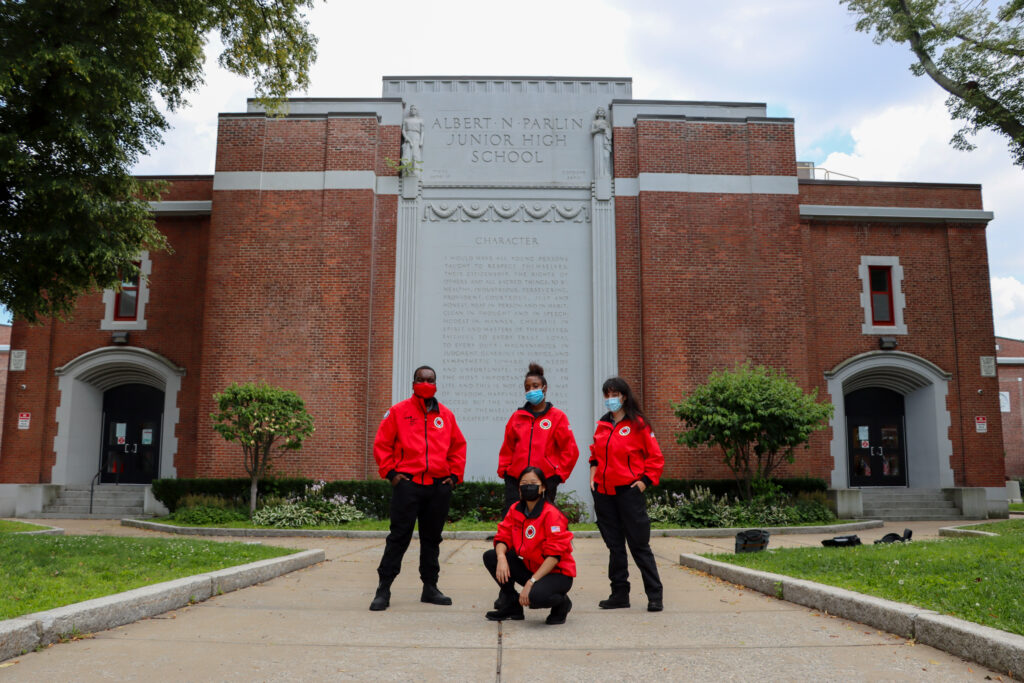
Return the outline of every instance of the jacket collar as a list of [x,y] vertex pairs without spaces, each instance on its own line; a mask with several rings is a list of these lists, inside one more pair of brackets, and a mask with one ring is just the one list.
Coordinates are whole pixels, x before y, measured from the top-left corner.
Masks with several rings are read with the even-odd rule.
[[435,396],[428,399],[421,399],[414,394],[411,398],[418,407],[426,413],[435,412],[439,412],[439,403]]
[[518,511],[521,512],[526,519],[535,519],[540,517],[542,511],[547,502],[542,496],[538,501],[537,505],[534,508],[532,513],[529,511],[525,502],[521,500],[515,506]]
[[549,401],[548,401],[544,410],[539,413],[535,413],[531,408],[531,404],[525,403],[519,410],[523,411],[527,413],[532,417],[540,417],[546,415],[554,405]]

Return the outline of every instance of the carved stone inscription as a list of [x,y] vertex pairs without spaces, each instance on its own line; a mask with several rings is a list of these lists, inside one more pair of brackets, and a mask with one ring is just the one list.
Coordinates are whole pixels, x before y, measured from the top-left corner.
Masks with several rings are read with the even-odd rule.
[[430,125],[431,130],[440,135],[442,144],[448,148],[463,148],[466,153],[466,161],[471,164],[539,164],[550,163],[553,158],[549,150],[568,147],[569,133],[584,131],[584,118],[577,116],[469,116],[435,117]]
[[515,409],[524,404],[523,379],[529,362],[543,364],[549,385],[548,399],[568,413],[571,423],[580,425],[583,437],[589,437],[592,357],[591,278],[588,223],[488,222],[478,219],[465,222],[442,221],[421,223],[421,238],[417,259],[421,265],[417,287],[420,362],[432,364],[438,371],[438,398],[453,409],[471,446],[467,467],[468,478],[493,479],[506,422]]
[[[511,413],[510,402],[525,373],[523,348],[542,346],[533,353],[544,356],[546,376],[568,378],[570,345],[568,277],[570,260],[566,255],[528,254],[507,255],[500,253],[448,255],[443,264],[442,330],[443,365],[450,369],[447,380],[458,395],[480,395],[488,398],[464,406],[460,418],[470,422],[484,421],[501,422]],[[532,247],[540,246],[537,237],[521,241]]]

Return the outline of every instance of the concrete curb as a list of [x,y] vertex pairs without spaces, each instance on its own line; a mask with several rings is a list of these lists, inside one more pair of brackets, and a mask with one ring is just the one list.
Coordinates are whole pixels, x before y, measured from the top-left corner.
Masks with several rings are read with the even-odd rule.
[[[229,528],[185,527],[135,519],[122,519],[121,524],[125,526],[182,535],[246,537],[385,538],[389,533],[384,530],[355,530],[333,529],[325,530],[279,529],[245,529]],[[764,527],[772,534],[828,534],[883,527],[883,520],[866,520],[852,523],[807,527]],[[651,529],[651,537],[683,537],[728,538],[751,527],[735,528],[687,529]],[[494,531],[444,531],[442,535],[444,539],[465,540],[486,540],[494,536]],[[600,538],[600,532],[596,530],[573,531],[575,538]],[[418,532],[414,532],[414,537],[418,539]]]
[[1024,636],[1009,633],[910,605],[891,601],[813,582],[732,565],[693,554],[681,554],[679,564],[772,596],[896,634],[976,662],[995,670],[1019,677],[1024,671]]
[[[13,535],[64,535],[66,531],[62,528],[50,526],[41,530],[17,532],[13,532]],[[38,526],[44,526],[43,524]]]
[[324,561],[326,553],[322,550],[308,550],[282,557],[259,561],[225,569],[143,587],[108,596],[31,614],[0,622],[0,662],[36,648],[56,642],[69,636],[105,630],[186,606],[220,594],[249,586]]
[[974,525],[942,527],[938,529],[939,536],[948,537],[985,537],[998,536],[998,534],[981,530],[971,529],[969,527]]

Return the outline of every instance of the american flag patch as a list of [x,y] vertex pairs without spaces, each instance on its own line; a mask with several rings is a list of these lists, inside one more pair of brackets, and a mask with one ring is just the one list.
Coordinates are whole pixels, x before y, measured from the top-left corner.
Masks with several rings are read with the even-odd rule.
[[551,532],[554,533],[560,532],[561,529],[560,526],[556,525],[551,527]]

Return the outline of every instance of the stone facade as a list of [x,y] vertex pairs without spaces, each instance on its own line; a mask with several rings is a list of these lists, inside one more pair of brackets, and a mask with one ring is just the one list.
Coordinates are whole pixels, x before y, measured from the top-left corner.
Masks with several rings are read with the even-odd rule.
[[[861,387],[891,387],[906,396],[909,486],[1002,488],[1005,468],[996,378],[980,370],[993,339],[981,187],[974,185],[797,180],[793,119],[768,118],[762,104],[631,100],[629,79],[385,79],[385,98],[366,100],[294,100],[287,118],[268,118],[258,109],[220,116],[214,177],[178,177],[154,212],[174,251],[153,254],[146,329],[129,331],[126,344],[114,345],[99,294],[83,297],[72,323],[14,324],[12,349],[27,350],[26,391],[8,394],[0,459],[0,483],[43,483],[92,469],[61,464],[92,452],[74,445],[91,413],[73,405],[72,387],[94,392],[104,357],[112,368],[143,368],[152,386],[175,388],[165,410],[161,476],[238,476],[241,460],[211,429],[212,395],[232,382],[261,380],[300,391],[316,421],[316,433],[300,451],[282,457],[277,471],[333,479],[374,477],[371,444],[380,416],[407,392],[412,364],[437,364],[441,401],[469,415],[479,401],[496,401],[509,415],[520,400],[525,361],[560,362],[543,334],[494,342],[517,353],[487,389],[445,383],[459,370],[439,327],[448,309],[418,297],[451,284],[439,257],[475,252],[459,236],[527,235],[548,254],[582,253],[568,279],[570,310],[586,314],[565,329],[568,359],[552,400],[568,407],[585,458],[602,378],[618,372],[640,395],[666,453],[666,477],[728,477],[716,455],[677,446],[671,404],[713,371],[746,360],[780,367],[838,407],[832,427],[816,434],[787,473],[820,476],[836,489],[850,486],[843,395]],[[903,328],[893,328],[896,349],[880,350],[881,332],[865,333],[864,272],[878,258],[894,264]],[[423,166],[400,178],[402,122],[414,104],[424,120]],[[591,118],[598,102],[610,114],[614,180],[600,177],[602,165],[591,161]],[[484,477],[496,466],[498,432],[470,439],[471,472]],[[457,117],[481,130],[478,138],[447,137]],[[33,413],[31,429],[17,431],[18,411]],[[522,169],[528,142],[535,161],[552,167]],[[485,419],[466,428],[494,432]]]

